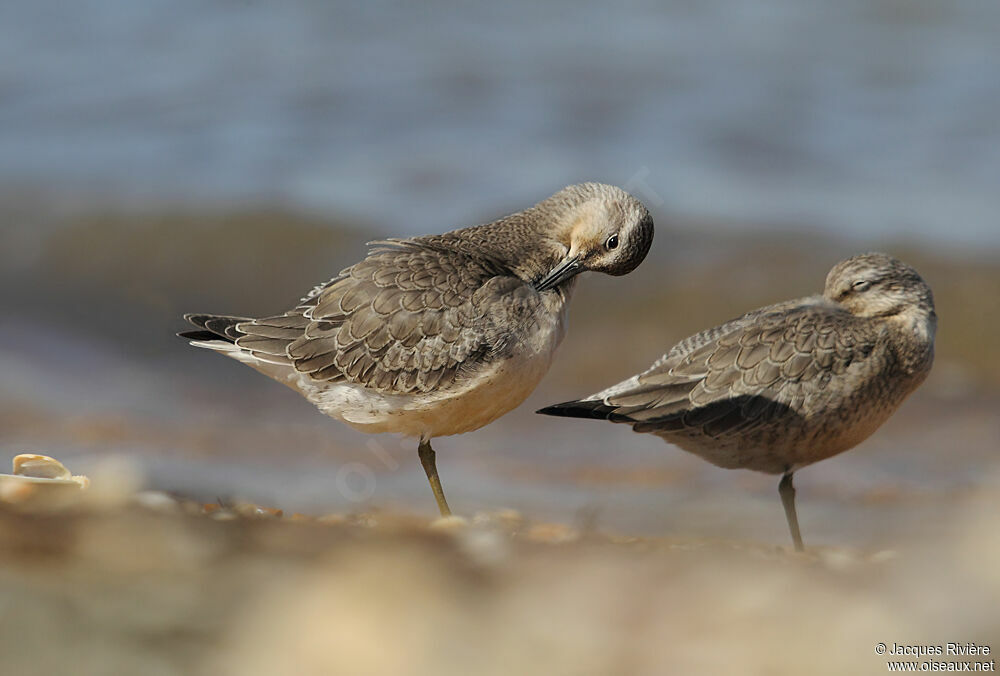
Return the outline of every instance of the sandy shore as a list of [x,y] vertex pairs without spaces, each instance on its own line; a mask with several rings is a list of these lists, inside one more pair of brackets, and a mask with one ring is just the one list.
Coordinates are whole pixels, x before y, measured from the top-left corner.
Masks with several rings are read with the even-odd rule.
[[800,556],[785,548],[738,541],[616,537],[557,524],[535,523],[512,511],[477,515],[464,525],[382,513],[341,515],[317,519],[237,506],[229,508],[176,503],[161,495],[145,494],[136,502],[84,506],[55,514],[0,511],[0,596],[6,609],[0,643],[5,673],[16,674],[657,674],[665,673],[884,674],[888,657],[876,655],[876,645],[973,643],[999,648],[1000,625],[996,495],[973,494],[964,500],[948,541],[914,539],[894,549],[813,548]]

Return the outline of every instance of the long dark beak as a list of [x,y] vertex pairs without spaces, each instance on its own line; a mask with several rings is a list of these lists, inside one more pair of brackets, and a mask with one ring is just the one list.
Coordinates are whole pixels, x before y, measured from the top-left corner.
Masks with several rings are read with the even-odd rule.
[[534,284],[537,291],[543,291],[554,288],[579,273],[583,271],[578,255],[571,257],[566,257],[561,261],[548,273]]

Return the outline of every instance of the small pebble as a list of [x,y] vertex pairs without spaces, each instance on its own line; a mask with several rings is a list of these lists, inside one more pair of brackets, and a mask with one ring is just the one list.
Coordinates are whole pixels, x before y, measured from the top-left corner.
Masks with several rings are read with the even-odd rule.
[[898,552],[894,550],[881,550],[874,553],[869,557],[869,561],[874,564],[881,564],[896,559],[898,556]]
[[457,540],[464,553],[480,565],[489,566],[496,566],[508,561],[510,554],[509,540],[504,536],[494,531],[470,528],[457,531]]
[[858,556],[846,549],[837,548],[839,549],[826,549],[819,552],[819,560],[830,569],[844,571],[856,567],[860,562]]
[[463,528],[469,525],[468,520],[463,517],[455,515],[451,515],[436,519],[430,523],[429,528],[432,530],[451,531]]
[[536,524],[529,529],[526,534],[527,539],[538,542],[555,543],[553,544],[573,542],[579,538],[579,532],[576,530],[564,524]]
[[165,513],[176,513],[181,511],[181,505],[172,497],[166,493],[161,491],[142,491],[132,496],[132,501],[138,506],[153,511]]
[[523,527],[525,520],[521,513],[513,509],[504,509],[493,512],[479,512],[475,514],[472,520],[473,525],[480,527],[498,529],[507,533],[512,534],[516,533]]

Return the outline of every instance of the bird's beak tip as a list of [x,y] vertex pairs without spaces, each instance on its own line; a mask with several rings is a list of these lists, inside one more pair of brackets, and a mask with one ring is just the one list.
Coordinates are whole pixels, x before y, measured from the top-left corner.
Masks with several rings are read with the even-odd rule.
[[550,271],[543,277],[535,283],[535,288],[540,291],[548,290],[554,288],[583,271],[583,267],[580,262],[580,255],[572,256],[568,256],[564,258]]

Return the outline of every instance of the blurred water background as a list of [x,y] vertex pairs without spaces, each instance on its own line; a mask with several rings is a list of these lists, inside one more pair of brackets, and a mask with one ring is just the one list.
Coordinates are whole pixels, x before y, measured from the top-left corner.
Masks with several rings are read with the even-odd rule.
[[750,224],[784,224],[862,236],[890,232],[944,245],[999,246],[1000,94],[999,6],[993,2],[767,0],[749,7],[734,0],[600,3],[514,1],[459,7],[437,0],[419,3],[240,2],[233,0],[87,0],[72,2],[7,2],[0,23],[0,179],[7,192],[37,191],[49,198],[103,199],[108,203],[284,204],[328,213],[357,215],[395,233],[434,231],[532,201],[568,183],[595,178],[621,183],[643,176],[672,212]]
[[275,312],[362,255],[366,239],[439,231],[499,217],[579,180],[598,180],[627,186],[654,211],[658,234],[648,261],[627,279],[588,278],[574,301],[572,328],[551,374],[526,404],[486,430],[438,442],[443,483],[459,513],[508,506],[557,520],[590,519],[616,531],[787,539],[773,478],[715,469],[658,441],[615,426],[538,418],[534,408],[595,390],[641,369],[683,336],[767,302],[820,291],[825,273],[838,258],[869,248],[885,248],[918,266],[939,296],[940,355],[931,380],[882,431],[856,451],[801,473],[799,510],[808,539],[863,544],[949,526],[940,516],[964,492],[998,487],[1000,368],[994,337],[1000,328],[1000,3],[927,0],[628,2],[389,3],[247,2],[232,0],[41,0],[7,2],[0,12],[0,462],[21,451],[46,451],[84,469],[111,453],[135,459],[152,486],[211,499],[233,495],[312,513],[381,507],[434,512],[414,449],[390,437],[369,438],[322,417],[296,395],[229,360],[190,348],[172,336],[185,310],[254,315]]

